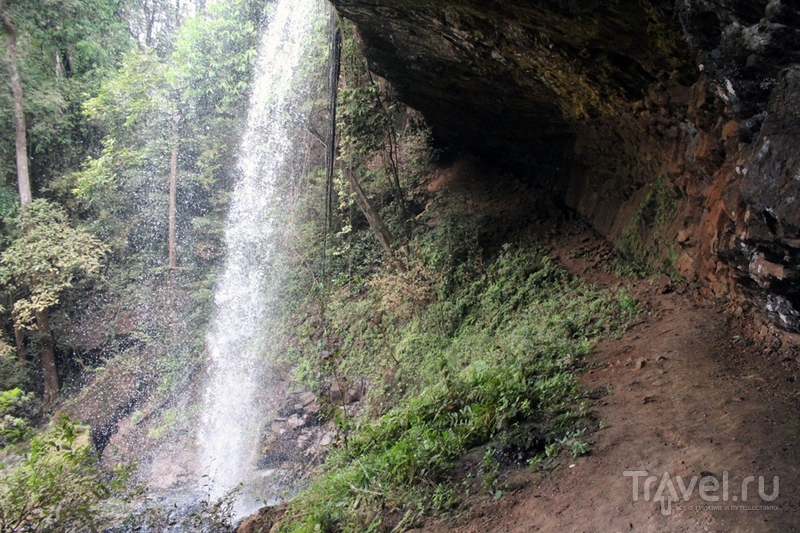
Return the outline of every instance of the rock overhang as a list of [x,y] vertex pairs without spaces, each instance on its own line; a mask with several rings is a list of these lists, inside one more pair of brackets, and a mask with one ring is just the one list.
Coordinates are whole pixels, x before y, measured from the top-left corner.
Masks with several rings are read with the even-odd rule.
[[[624,233],[651,183],[665,177],[680,193],[682,206],[674,224],[662,232],[681,269],[708,282],[717,297],[737,285],[770,316],[787,329],[800,329],[800,290],[797,245],[800,240],[800,210],[792,207],[800,197],[800,180],[796,179],[800,149],[800,116],[795,108],[800,96],[800,6],[785,0],[332,0],[341,15],[355,23],[372,70],[392,83],[402,101],[422,112],[439,142],[465,150],[553,186],[575,208],[613,241]],[[753,270],[759,258],[767,258],[773,267]],[[677,234],[689,232],[693,237],[669,243]]]

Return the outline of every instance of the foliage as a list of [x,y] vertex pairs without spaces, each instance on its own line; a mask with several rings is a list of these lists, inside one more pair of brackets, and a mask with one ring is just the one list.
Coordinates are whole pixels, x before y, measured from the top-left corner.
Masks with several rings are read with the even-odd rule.
[[104,239],[111,243],[117,251],[154,265],[163,264],[166,258],[166,208],[170,152],[177,143],[178,154],[179,248],[181,263],[200,267],[199,278],[221,255],[222,222],[231,184],[229,176],[233,169],[237,127],[244,114],[255,59],[256,39],[255,22],[247,19],[246,4],[225,2],[209,7],[207,12],[193,16],[177,31],[169,55],[147,47],[126,53],[116,75],[105,80],[95,97],[87,101],[84,107],[85,115],[106,133],[99,156],[86,160],[83,169],[68,176],[58,185],[61,190],[74,194],[94,220]]
[[[81,104],[87,96],[95,93],[101,81],[113,71],[122,52],[131,45],[124,23],[117,15],[118,0],[14,0],[6,3],[18,32],[18,51],[23,88],[34,191],[45,188],[57,177],[79,163],[93,147],[96,137],[81,112]],[[0,158],[7,182],[14,183],[13,118],[8,90],[0,93],[0,120],[3,126],[0,130]],[[0,65],[0,74],[7,80],[5,65],[6,58],[4,53]]]
[[105,474],[99,470],[85,435],[85,429],[64,418],[52,429],[32,439],[27,456],[18,466],[2,466],[0,476],[0,533],[44,531],[77,531],[92,526],[98,514],[98,503],[120,488],[126,476],[120,474],[108,482]]
[[97,276],[106,246],[88,232],[70,226],[63,208],[45,200],[36,200],[20,212],[16,222],[20,234],[0,256],[0,282],[14,292],[22,294],[14,304],[15,320],[19,327],[34,328],[35,313],[42,312],[56,305],[65,291],[72,289],[79,276]]
[[[290,506],[291,521],[284,524],[285,531],[362,531],[371,526],[376,508],[396,508],[409,520],[427,511],[431,489],[453,481],[453,461],[470,449],[498,435],[504,429],[530,417],[545,421],[567,411],[579,394],[573,371],[598,336],[615,332],[635,313],[635,306],[597,290],[557,267],[531,242],[505,246],[499,256],[474,276],[465,277],[455,286],[447,286],[446,276],[415,277],[416,286],[429,284],[427,294],[408,307],[397,306],[385,299],[386,275],[370,284],[366,292],[355,295],[345,290],[332,294],[327,307],[330,333],[340,346],[335,369],[327,369],[349,383],[363,378],[371,386],[366,413],[384,413],[357,420],[343,447],[330,456],[319,479]],[[551,427],[556,437],[569,440],[570,452],[578,456],[588,451],[568,423]],[[319,369],[318,376],[325,376],[326,369]]]
[[0,447],[22,441],[31,436],[33,432],[33,427],[39,420],[42,414],[41,403],[33,393],[27,393],[18,388],[0,392]]
[[[96,63],[96,76],[68,103],[72,117],[60,132],[81,144],[57,170],[48,168],[47,191],[51,204],[62,206],[72,221],[80,220],[105,245],[107,264],[99,284],[76,284],[58,297],[50,287],[45,295],[33,292],[23,279],[9,279],[7,289],[18,302],[18,316],[29,322],[35,309],[58,300],[59,305],[52,308],[53,337],[58,358],[59,371],[69,384],[83,382],[76,374],[85,366],[101,365],[135,344],[143,365],[153,365],[161,381],[156,389],[160,393],[181,385],[203,351],[203,331],[213,303],[212,290],[224,246],[222,230],[235,169],[237,135],[244,117],[264,3],[251,0],[216,2],[203,9],[191,10],[187,3],[90,0],[71,0],[53,8],[56,13],[86,4],[114,4],[108,20],[89,8],[71,15],[70,26],[91,27],[105,34],[83,33],[87,46],[106,46]],[[168,178],[172,148],[178,151],[177,239],[178,269],[166,269]],[[107,317],[119,316],[120,308],[136,316],[135,331],[115,338],[116,327]],[[131,33],[121,46],[108,45],[111,27]],[[76,332],[75,324],[92,324],[102,322],[104,331],[87,335]],[[63,98],[41,103],[51,113],[61,113]],[[20,240],[17,253],[38,253]],[[25,102],[34,105],[37,92],[28,90]],[[5,214],[5,195],[0,194],[0,206]],[[24,20],[25,35],[35,33]],[[36,337],[30,336],[27,344],[35,348]],[[56,25],[48,35],[59,36]],[[151,9],[149,22],[142,9]],[[19,45],[28,52],[29,40]],[[20,239],[20,231],[8,238]],[[60,78],[58,88],[68,82]]]
[[377,85],[366,81],[363,87],[344,88],[340,94],[341,101],[340,106],[341,112],[339,118],[342,137],[341,141],[345,146],[349,146],[356,154],[368,154],[384,148],[384,144],[394,118],[391,112],[384,109]]
[[[285,531],[377,531],[387,526],[382,521],[391,513],[397,530],[410,527],[418,516],[453,506],[460,484],[453,464],[468,451],[534,421],[546,430],[552,453],[565,448],[576,456],[589,452],[589,445],[578,437],[573,407],[580,395],[575,372],[596,338],[620,331],[638,310],[629,295],[602,292],[554,265],[532,240],[523,238],[501,246],[487,218],[465,214],[457,201],[427,193],[423,180],[434,155],[427,128],[394,100],[385,83],[372,78],[357,50],[357,38],[345,24],[345,44],[342,68],[344,83],[338,110],[341,138],[330,232],[326,237],[327,255],[322,254],[325,184],[320,173],[312,171],[305,176],[295,204],[285,217],[293,232],[286,244],[288,278],[284,288],[281,334],[275,334],[274,357],[294,370],[295,383],[325,396],[334,385],[344,391],[359,385],[367,391],[357,410],[330,400],[326,411],[339,430],[339,441],[308,489],[292,501],[280,527]],[[382,261],[379,245],[351,198],[348,175],[352,171],[394,235],[406,268],[396,270]],[[494,463],[488,459],[484,468],[490,490],[497,495]],[[318,263],[325,261],[325,278]]]
[[24,362],[19,360],[15,349],[4,339],[0,336],[0,391],[3,391],[18,388],[27,389],[29,385],[28,381],[29,379]]

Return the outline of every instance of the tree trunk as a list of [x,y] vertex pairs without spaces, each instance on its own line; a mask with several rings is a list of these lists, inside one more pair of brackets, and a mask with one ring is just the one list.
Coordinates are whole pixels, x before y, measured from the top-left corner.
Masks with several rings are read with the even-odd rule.
[[13,103],[15,123],[15,143],[18,186],[21,204],[25,205],[30,204],[32,200],[29,175],[26,139],[26,126],[24,114],[22,85],[18,70],[18,63],[16,47],[16,35],[15,26],[3,3],[0,4],[2,23],[6,33],[6,44],[9,61],[10,81]]
[[24,329],[16,326],[14,326],[15,343],[16,345],[18,358],[21,362],[27,360],[27,350],[24,343],[25,339],[24,334]]
[[147,0],[144,0],[142,5],[144,14],[146,28],[145,35],[145,46],[150,47],[152,43],[152,34],[155,21],[155,15],[157,10],[155,6],[152,6],[152,10]]
[[404,273],[407,270],[405,265],[396,257],[392,249],[392,245],[394,241],[393,237],[377,211],[372,205],[361,186],[356,179],[352,171],[348,168],[348,178],[351,189],[355,195],[356,202],[361,210],[364,214],[371,228],[378,239],[384,250],[389,257],[396,268]]
[[53,340],[49,322],[49,312],[45,310],[36,312],[37,327],[42,337],[43,346],[42,353],[42,364],[45,385],[44,396],[45,403],[50,404],[57,398],[59,390],[59,382],[55,360]]
[[173,143],[171,151],[169,200],[168,217],[169,232],[168,237],[168,248],[169,266],[172,268],[176,267],[176,255],[175,251],[176,243],[176,212],[177,190],[178,154],[178,146],[177,131],[178,119],[176,114],[173,123]]
[[322,262],[322,274],[323,284],[326,280],[326,263],[328,236],[330,230],[332,215],[333,178],[336,153],[336,109],[338,97],[338,89],[340,73],[342,38],[334,8],[331,5],[331,11],[329,25],[329,62],[329,109],[325,164],[326,175],[325,188],[325,219],[323,239]]
[[[15,342],[18,358],[21,362],[27,360],[27,350],[25,346],[25,333],[23,328],[19,327],[15,324],[13,324]],[[9,293],[8,298],[8,310],[14,310],[14,302],[13,298]]]

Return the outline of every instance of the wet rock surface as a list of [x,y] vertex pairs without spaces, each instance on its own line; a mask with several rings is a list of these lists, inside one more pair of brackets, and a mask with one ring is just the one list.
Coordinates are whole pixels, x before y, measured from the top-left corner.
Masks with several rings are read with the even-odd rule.
[[[263,477],[275,480],[275,487],[289,493],[302,486],[308,474],[323,461],[329,449],[339,438],[339,430],[333,421],[338,410],[350,417],[357,415],[360,409],[359,402],[364,392],[358,387],[349,388],[343,393],[342,389],[335,384],[326,388],[323,395],[319,396],[309,391],[293,392],[284,398],[276,416],[265,425],[257,467],[261,472]],[[276,496],[280,496],[280,490],[276,490]]]

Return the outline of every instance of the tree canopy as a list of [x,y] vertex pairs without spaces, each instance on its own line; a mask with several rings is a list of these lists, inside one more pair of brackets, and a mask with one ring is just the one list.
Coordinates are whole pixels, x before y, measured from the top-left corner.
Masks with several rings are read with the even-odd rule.
[[11,292],[21,295],[16,299],[13,309],[15,324],[21,328],[33,329],[36,314],[47,310],[58,304],[62,294],[73,287],[80,276],[93,276],[98,274],[101,267],[101,260],[107,250],[106,245],[86,230],[70,227],[65,210],[54,203],[39,198],[20,212],[16,220],[19,235],[0,256],[0,282]]

